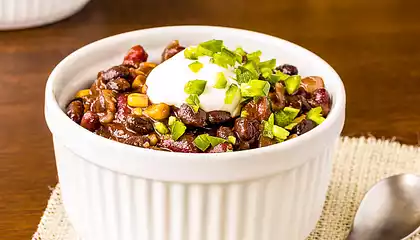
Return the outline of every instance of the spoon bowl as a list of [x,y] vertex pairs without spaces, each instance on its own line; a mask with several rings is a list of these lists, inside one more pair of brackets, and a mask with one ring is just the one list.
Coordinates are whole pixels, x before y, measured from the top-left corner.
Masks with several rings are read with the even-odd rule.
[[420,176],[409,174],[401,174],[384,179],[371,188],[364,197],[358,210],[355,217],[352,230],[347,240],[396,240],[405,239],[411,236],[419,230],[420,222]]

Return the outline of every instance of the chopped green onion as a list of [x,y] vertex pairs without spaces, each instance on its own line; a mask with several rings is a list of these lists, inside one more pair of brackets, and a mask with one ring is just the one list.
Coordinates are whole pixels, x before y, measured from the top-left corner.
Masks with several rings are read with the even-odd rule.
[[255,75],[253,76],[258,76],[259,74],[259,70],[258,65],[254,62],[250,61],[252,62],[247,62],[247,63],[243,65],[243,67],[250,71]]
[[247,54],[241,47],[237,47],[235,51],[234,52],[236,55],[236,60],[238,63],[242,63],[243,61],[243,56],[246,56]]
[[291,76],[286,79],[285,82],[286,92],[287,90],[288,94],[292,94],[296,91],[297,91],[300,85],[301,79],[302,78],[298,75],[293,75],[295,76]]
[[268,68],[261,68],[260,71],[264,79],[269,79],[272,74],[272,69]]
[[288,76],[290,75],[285,74],[280,71],[276,71],[275,73],[270,76],[269,80],[271,84],[274,84],[278,82],[279,81],[284,81],[291,76]]
[[194,94],[192,94],[186,99],[186,103],[193,108],[194,112],[198,112],[200,104],[200,99],[199,101],[198,95]]
[[258,77],[259,76],[253,73],[253,72],[246,68],[242,66],[239,66],[236,70],[235,68],[236,77],[236,81],[239,83],[246,83],[253,79],[257,79]]
[[274,114],[272,113],[269,118],[268,121],[263,120],[262,122],[263,126],[263,136],[267,137],[271,139],[273,138],[273,134],[274,118]]
[[226,141],[226,140],[222,138],[211,136],[208,134],[201,134],[195,138],[193,142],[195,146],[197,146],[200,150],[205,151],[210,145],[214,147],[221,143],[227,142]]
[[270,59],[272,60],[263,61],[265,62],[260,62],[258,65],[260,69],[265,68],[274,69],[276,66],[276,59]]
[[172,126],[175,121],[177,121],[177,118],[173,116],[170,116],[168,120],[168,125],[171,126]]
[[227,91],[226,92],[225,98],[224,100],[225,104],[232,104],[232,103],[234,99],[238,94],[239,90],[238,86],[235,84],[231,84]]
[[248,54],[247,55],[247,59],[248,63],[250,61],[256,62],[258,64],[260,61],[260,57],[262,53],[262,52],[258,50],[258,51]]
[[306,118],[306,115],[302,115],[294,119],[291,123],[284,127],[285,129],[290,130],[291,130],[303,120]]
[[184,134],[187,127],[180,121],[177,120],[173,122],[171,126],[171,133],[172,139],[176,141],[177,140]]
[[299,124],[298,122],[293,122],[284,127],[285,129],[291,131],[295,126]]
[[223,45],[223,41],[221,40],[210,40],[199,44],[198,48],[197,48],[200,55],[206,55],[211,57],[214,54],[221,51]]
[[213,59],[212,61],[213,63],[225,68],[228,68],[228,66],[234,66],[235,64],[236,57],[235,53],[234,53],[227,49],[228,48],[223,47],[221,50],[221,52],[216,53],[213,55]]
[[203,80],[192,80],[188,82],[187,82],[185,86],[184,87],[184,92],[188,94],[195,94],[199,95],[203,93],[206,85],[207,81]]
[[218,74],[217,72],[217,77],[215,85],[213,87],[218,89],[222,89],[226,88],[227,82],[227,80],[223,72],[219,72]]
[[222,138],[212,136],[208,135],[207,134],[207,138],[210,143],[213,147],[217,146],[218,144],[226,142],[226,140]]
[[280,111],[275,113],[275,121],[276,125],[281,126],[279,127],[284,127],[290,124],[291,120],[289,116],[283,111]]
[[161,134],[167,134],[169,131],[167,127],[166,127],[164,123],[160,122],[155,122],[154,125],[155,130]]
[[293,120],[296,118],[300,111],[300,109],[296,109],[291,107],[285,107],[283,110],[289,117],[292,121]]
[[270,84],[266,81],[260,80],[252,80],[247,83],[242,83],[240,87],[241,89],[241,95],[244,97],[250,97],[267,96],[268,93],[270,88]]
[[193,142],[196,147],[200,149],[200,150],[204,152],[210,145],[210,143],[207,138],[208,134],[201,134],[195,138]]
[[228,136],[228,142],[232,144],[236,144],[236,137],[232,136]]
[[313,108],[308,112],[307,117],[307,119],[314,121],[317,125],[321,124],[325,119],[322,115],[322,108],[320,107],[315,107],[317,108]]
[[198,58],[198,56],[197,47],[189,47],[184,50],[184,54],[185,58],[192,60],[197,60]]
[[287,130],[283,128],[276,125],[274,125],[273,128],[273,135],[276,140],[280,142],[281,142],[287,139],[287,138],[290,134]]
[[202,67],[203,69],[203,64],[197,61],[194,62],[188,65],[191,70],[195,73],[199,72]]

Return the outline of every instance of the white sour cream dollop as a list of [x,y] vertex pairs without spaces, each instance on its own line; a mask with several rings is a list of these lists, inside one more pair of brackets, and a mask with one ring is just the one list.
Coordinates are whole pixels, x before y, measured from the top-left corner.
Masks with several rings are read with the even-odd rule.
[[[184,92],[184,87],[186,83],[192,80],[205,80],[207,83],[204,92],[199,96],[200,104],[200,108],[207,112],[217,110],[230,112],[233,117],[239,115],[239,107],[241,96],[238,91],[231,104],[225,104],[225,98],[226,92],[231,83],[238,83],[231,78],[236,76],[232,68],[226,69],[210,62],[210,57],[203,56],[196,60],[190,60],[184,57],[184,50],[159,65],[151,71],[147,79],[146,83],[148,87],[147,94],[153,103],[165,103],[169,105],[173,105],[179,107],[184,103],[186,103],[186,99],[189,95]],[[217,78],[218,72],[223,72],[228,82],[225,89],[218,89],[214,88]],[[198,61],[204,65],[196,74],[189,68],[189,64]]]

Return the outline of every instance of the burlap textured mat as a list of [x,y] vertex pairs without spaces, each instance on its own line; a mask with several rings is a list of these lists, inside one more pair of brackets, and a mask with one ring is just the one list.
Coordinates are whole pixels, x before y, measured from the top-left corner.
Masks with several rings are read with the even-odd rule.
[[[420,174],[420,147],[402,145],[396,142],[381,140],[361,138],[343,138],[340,146],[335,155],[334,163],[333,178],[329,190],[323,214],[316,229],[308,240],[340,240],[344,239],[348,232],[355,212],[363,196],[370,187],[382,178],[400,173],[411,173]],[[63,207],[61,201],[59,184],[52,193],[47,207],[36,232],[31,240],[79,240],[71,225],[68,221]],[[411,239],[420,240],[420,234]]]

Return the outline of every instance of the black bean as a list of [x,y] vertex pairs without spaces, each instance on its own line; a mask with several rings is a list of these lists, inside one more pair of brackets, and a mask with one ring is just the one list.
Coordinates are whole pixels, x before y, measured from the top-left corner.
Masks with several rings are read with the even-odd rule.
[[198,110],[198,112],[194,112],[194,111],[190,106],[186,104],[182,104],[180,108],[174,110],[174,111],[177,116],[184,124],[195,127],[204,127],[208,124],[206,122],[207,118],[207,114],[201,109]]
[[132,115],[130,115],[127,117],[126,124],[127,128],[134,131],[139,134],[142,135],[144,135],[154,131],[153,125],[149,119],[144,117],[140,117]]
[[79,99],[75,99],[77,100],[74,100],[67,106],[66,113],[70,119],[79,124],[81,122],[84,112],[84,106],[83,102]]
[[251,120],[247,118],[244,118],[240,117],[235,120],[234,129],[240,139],[246,141],[252,140],[257,138],[259,134],[259,123],[256,121]]
[[218,128],[216,135],[218,137],[223,138],[227,140],[229,136],[234,136],[234,133],[231,128],[223,126],[222,126]]
[[296,127],[296,133],[297,135],[301,135],[311,130],[316,127],[316,123],[311,120],[305,119],[304,118]]
[[284,64],[279,66],[275,69],[278,70],[279,70],[285,74],[292,75],[296,75],[298,74],[298,70],[295,66],[288,64]]
[[106,85],[107,89],[112,90],[119,92],[124,92],[130,89],[131,87],[130,83],[126,80],[123,78],[116,78],[118,79],[113,79],[109,81]]
[[208,119],[211,124],[221,124],[226,122],[232,119],[230,113],[225,111],[211,111],[207,113],[208,115]]
[[99,74],[101,75],[104,82],[106,83],[111,80],[113,79],[120,78],[127,78],[130,74],[129,68],[124,66],[115,66]]

